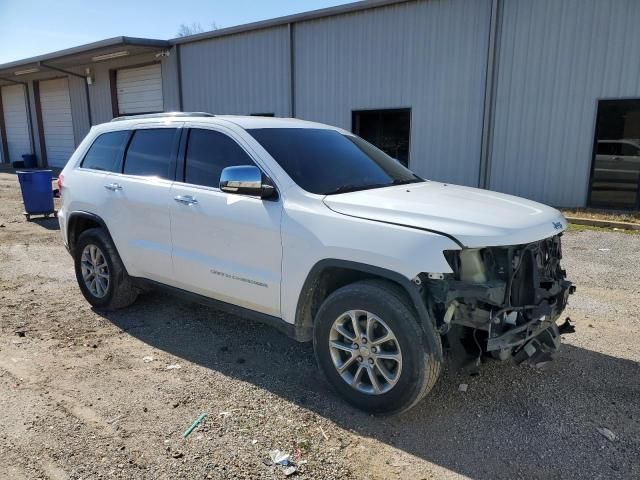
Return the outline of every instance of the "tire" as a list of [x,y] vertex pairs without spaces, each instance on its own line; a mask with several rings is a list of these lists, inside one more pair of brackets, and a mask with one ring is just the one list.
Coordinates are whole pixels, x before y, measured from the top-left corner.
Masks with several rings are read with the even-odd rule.
[[[437,352],[430,351],[431,345],[441,349],[440,338],[434,330],[423,331],[413,307],[401,290],[395,284],[381,280],[367,280],[351,284],[334,291],[321,305],[314,322],[314,350],[318,364],[332,386],[352,405],[367,412],[377,414],[394,414],[403,412],[415,406],[433,387],[440,373],[441,365]],[[369,348],[362,350],[362,343],[352,342],[351,351],[342,350],[354,334],[353,317],[360,319],[357,323],[362,331],[372,318],[373,335],[361,337],[361,342],[367,341]],[[381,344],[376,343],[386,336],[385,330],[390,330],[395,339]],[[363,364],[364,368],[355,387],[350,384],[357,375],[357,370]],[[379,355],[396,356],[395,361],[385,357],[381,368]],[[375,377],[378,388],[376,392],[371,375]],[[342,374],[338,371],[338,367],[346,367]],[[348,360],[356,354],[356,360]],[[340,324],[340,330],[333,327]]]
[[[139,291],[128,274],[111,240],[105,231],[100,228],[93,228],[85,231],[79,236],[74,249],[74,259],[76,276],[81,292],[90,304],[97,309],[111,311],[126,307],[133,303],[137,298]],[[91,258],[91,247],[97,248],[97,259],[101,255],[105,262],[100,262],[101,266],[106,263],[106,270],[103,266],[99,269],[102,275],[108,275],[108,283],[100,283],[103,287],[98,286],[94,288],[86,284],[83,272],[83,254],[87,253],[88,257],[85,257],[85,266]]]

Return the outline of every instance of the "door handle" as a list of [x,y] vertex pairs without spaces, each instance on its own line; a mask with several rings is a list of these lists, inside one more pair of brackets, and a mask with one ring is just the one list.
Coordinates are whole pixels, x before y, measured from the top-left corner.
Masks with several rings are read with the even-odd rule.
[[111,183],[109,184],[105,184],[104,186],[107,190],[114,191],[122,190],[122,186],[120,184],[116,183]]
[[198,201],[193,197],[189,195],[181,195],[174,197],[174,200],[180,203],[185,204],[190,206],[198,203]]

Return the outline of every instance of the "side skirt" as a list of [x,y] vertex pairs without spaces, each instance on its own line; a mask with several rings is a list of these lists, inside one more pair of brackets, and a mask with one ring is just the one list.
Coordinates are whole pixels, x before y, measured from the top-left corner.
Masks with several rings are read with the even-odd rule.
[[306,337],[301,329],[279,317],[273,316],[242,307],[208,297],[191,292],[148,279],[134,277],[133,279],[136,284],[144,288],[148,288],[156,290],[161,290],[184,300],[227,312],[234,315],[271,326],[293,339],[302,342],[308,340],[308,333]]

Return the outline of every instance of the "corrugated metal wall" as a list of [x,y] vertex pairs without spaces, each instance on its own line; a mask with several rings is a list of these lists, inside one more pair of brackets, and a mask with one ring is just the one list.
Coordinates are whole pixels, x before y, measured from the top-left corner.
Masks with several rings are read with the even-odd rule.
[[[91,110],[93,123],[98,124],[110,121],[112,118],[112,109],[110,83],[109,70],[116,67],[113,62],[105,62],[103,63],[97,63],[91,67],[93,72],[94,80],[94,84],[90,86]],[[121,67],[124,62],[119,62],[116,65]]]
[[179,94],[178,68],[176,48],[174,46],[169,52],[169,57],[162,57],[162,79],[164,106],[164,111],[180,111]]
[[73,76],[68,77],[71,108],[75,145],[79,145],[89,131],[90,127],[85,86],[85,80],[81,78]]
[[410,167],[419,174],[428,178],[476,186],[478,181],[491,4],[489,0],[434,0],[406,3],[295,24],[295,44],[296,116],[339,126],[351,130],[352,110],[408,107],[412,108]]
[[182,45],[180,54],[182,73],[183,107],[185,111],[206,111],[221,114],[273,113],[278,116],[288,116],[290,99],[288,31],[286,25],[272,28],[216,38]]
[[597,98],[640,97],[640,2],[636,0],[508,0],[501,3],[500,26],[497,79],[489,188],[523,196],[558,206],[584,206],[586,201],[592,154]]

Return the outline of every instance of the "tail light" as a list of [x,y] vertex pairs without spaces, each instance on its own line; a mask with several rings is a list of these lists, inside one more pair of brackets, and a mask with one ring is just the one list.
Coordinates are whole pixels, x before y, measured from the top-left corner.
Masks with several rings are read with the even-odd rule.
[[57,186],[60,191],[60,193],[63,187],[64,180],[64,176],[61,174],[60,174],[57,179]]

